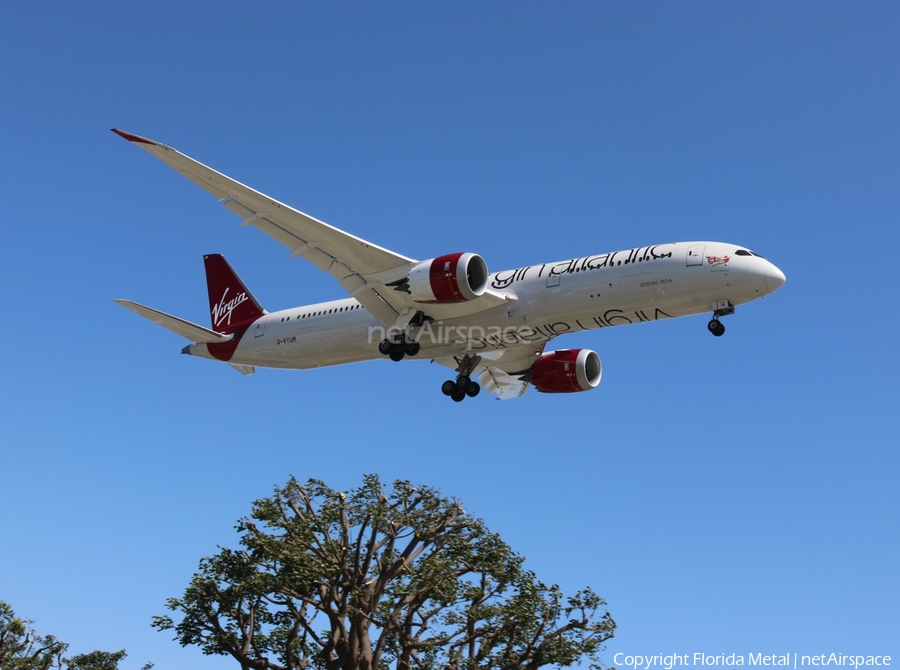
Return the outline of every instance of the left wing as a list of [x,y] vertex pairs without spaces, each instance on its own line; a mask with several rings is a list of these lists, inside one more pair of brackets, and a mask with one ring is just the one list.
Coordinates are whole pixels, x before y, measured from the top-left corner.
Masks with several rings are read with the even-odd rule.
[[[226,176],[163,144],[113,128],[115,133],[128,140],[175,169],[183,175],[220,199],[224,206],[242,218],[242,225],[253,225],[291,250],[291,257],[302,256],[337,279],[340,284],[386,327],[391,327],[406,316],[406,322],[421,306],[405,294],[385,285],[392,280],[401,279],[418,262],[342,231],[273,199]],[[515,297],[488,289],[484,294],[471,301],[449,305],[428,305],[429,315],[439,320],[474,313],[497,306]]]

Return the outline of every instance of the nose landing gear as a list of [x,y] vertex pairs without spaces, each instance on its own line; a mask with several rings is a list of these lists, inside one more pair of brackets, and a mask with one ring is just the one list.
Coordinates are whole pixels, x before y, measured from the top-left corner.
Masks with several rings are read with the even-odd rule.
[[734,307],[728,299],[717,301],[713,303],[713,318],[709,322],[707,326],[710,333],[717,337],[723,336],[726,327],[719,321],[719,317],[730,315],[736,311]]
[[708,329],[714,336],[719,337],[724,334],[725,330],[725,326],[716,317],[709,321],[708,325]]

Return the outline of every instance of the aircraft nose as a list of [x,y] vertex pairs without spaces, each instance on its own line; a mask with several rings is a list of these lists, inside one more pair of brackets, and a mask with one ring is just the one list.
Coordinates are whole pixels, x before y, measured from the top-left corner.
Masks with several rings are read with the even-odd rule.
[[766,287],[768,292],[771,293],[779,289],[785,282],[786,278],[783,272],[773,264],[770,261],[766,273]]

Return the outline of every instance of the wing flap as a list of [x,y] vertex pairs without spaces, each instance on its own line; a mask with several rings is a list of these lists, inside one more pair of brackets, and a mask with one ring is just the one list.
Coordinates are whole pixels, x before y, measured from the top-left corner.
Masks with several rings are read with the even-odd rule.
[[487,367],[478,375],[479,383],[490,393],[494,393],[499,400],[507,400],[521,397],[527,390],[530,384],[519,377],[514,376],[495,368]]
[[230,199],[223,203],[226,208],[242,217],[243,221],[242,225],[252,225],[290,249],[292,257],[300,256],[335,278],[351,297],[355,298],[386,327],[395,322],[398,312],[380,295],[385,289],[380,283],[368,281],[350,265],[336,257],[320,246],[323,243],[310,239],[303,239],[286,227],[271,219],[264,213],[256,213],[234,200]]

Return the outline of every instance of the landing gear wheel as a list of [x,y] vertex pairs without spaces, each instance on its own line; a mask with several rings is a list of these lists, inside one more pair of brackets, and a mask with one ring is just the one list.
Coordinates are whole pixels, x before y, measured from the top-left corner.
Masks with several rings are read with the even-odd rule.
[[719,337],[724,334],[725,328],[723,324],[717,319],[712,319],[708,324],[708,329],[714,336]]
[[412,341],[405,344],[405,354],[409,356],[414,356],[418,354],[420,350],[420,343]]
[[455,402],[461,402],[466,396],[466,394],[462,391],[457,391],[453,393],[452,393],[450,397]]
[[474,398],[479,394],[481,389],[480,385],[476,382],[470,381],[468,385],[465,388],[465,394],[469,397]]
[[380,354],[385,355],[389,355],[394,347],[393,343],[386,339],[380,342],[378,346],[378,350]]
[[399,362],[404,358],[405,354],[403,350],[395,350],[390,352],[389,356],[392,361]]
[[456,383],[461,389],[465,389],[471,381],[469,377],[464,374],[460,374],[457,378]]
[[442,393],[447,396],[451,396],[454,392],[458,390],[457,386],[455,382],[451,380],[447,380],[442,384],[441,389]]

